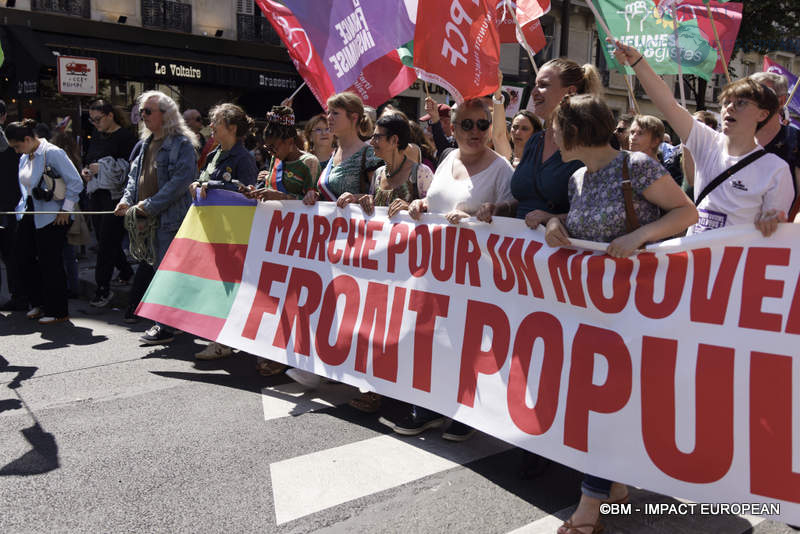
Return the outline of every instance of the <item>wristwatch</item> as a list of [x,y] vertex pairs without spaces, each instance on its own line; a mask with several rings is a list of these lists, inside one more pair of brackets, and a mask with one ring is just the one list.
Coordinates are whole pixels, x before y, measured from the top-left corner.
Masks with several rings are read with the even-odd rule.
[[492,99],[493,103],[495,104],[502,105],[504,104],[504,100],[502,96],[498,99],[493,94]]

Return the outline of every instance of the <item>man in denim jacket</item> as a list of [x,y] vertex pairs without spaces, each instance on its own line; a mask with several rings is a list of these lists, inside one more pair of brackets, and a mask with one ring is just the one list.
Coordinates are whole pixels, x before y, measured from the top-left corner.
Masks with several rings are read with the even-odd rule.
[[[138,98],[139,111],[141,118],[140,141],[133,150],[127,187],[115,211],[116,215],[123,216],[132,205],[138,216],[158,219],[155,243],[156,260],[152,266],[142,262],[137,269],[126,315],[126,322],[135,322],[134,312],[171,242],[178,230],[191,203],[189,185],[197,178],[197,158],[195,147],[199,144],[196,135],[188,128],[179,112],[177,104],[168,96],[158,91],[147,91]],[[174,332],[169,328],[157,323],[140,338],[143,343],[151,345],[168,343],[174,340]]]

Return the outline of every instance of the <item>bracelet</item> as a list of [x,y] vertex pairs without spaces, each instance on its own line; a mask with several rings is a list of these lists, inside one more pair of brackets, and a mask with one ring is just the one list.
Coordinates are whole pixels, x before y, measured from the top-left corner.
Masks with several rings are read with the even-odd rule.
[[643,58],[643,54],[641,54],[639,58],[633,63],[629,66],[632,68],[634,68]]
[[504,104],[504,100],[502,96],[498,99],[497,100],[493,94],[492,99],[493,103],[495,104],[502,105]]

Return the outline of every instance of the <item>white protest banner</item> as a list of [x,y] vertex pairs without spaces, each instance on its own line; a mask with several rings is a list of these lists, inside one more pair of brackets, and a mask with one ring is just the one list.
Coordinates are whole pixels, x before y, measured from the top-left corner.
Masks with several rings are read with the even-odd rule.
[[547,247],[542,232],[529,229],[521,220],[496,218],[491,225],[473,221],[451,226],[439,215],[426,215],[420,224],[403,215],[388,219],[383,208],[367,218],[357,205],[342,209],[325,202],[308,208],[298,201],[244,206],[213,200],[192,208],[139,309],[139,313],[254,354],[431,409],[518,446],[591,474],[704,503],[757,503],[732,513],[780,514],[781,521],[800,522],[800,356],[796,353],[800,331],[800,225],[782,225],[775,236],[765,239],[752,227],[735,227],[662,243],[632,258],[614,259],[594,250]]

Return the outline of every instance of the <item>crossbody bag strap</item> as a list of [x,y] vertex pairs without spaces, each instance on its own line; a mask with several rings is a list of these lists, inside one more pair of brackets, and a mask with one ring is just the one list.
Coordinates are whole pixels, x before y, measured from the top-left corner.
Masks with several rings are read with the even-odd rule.
[[758,151],[751,154],[726,170],[719,175],[707,185],[697,197],[694,205],[699,206],[703,199],[709,195],[713,190],[731,176],[743,168],[752,163],[767,153],[764,149]]
[[633,201],[633,190],[630,178],[630,174],[628,162],[629,157],[629,153],[626,152],[623,160],[622,173],[622,181],[621,185],[624,199],[626,216],[626,229],[628,233],[632,232],[641,226],[638,216],[635,211]]

